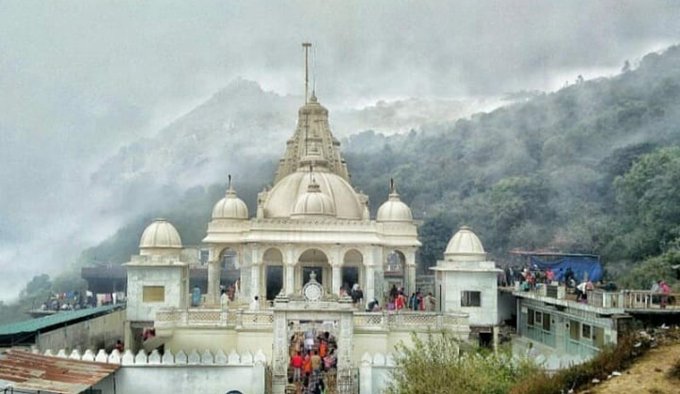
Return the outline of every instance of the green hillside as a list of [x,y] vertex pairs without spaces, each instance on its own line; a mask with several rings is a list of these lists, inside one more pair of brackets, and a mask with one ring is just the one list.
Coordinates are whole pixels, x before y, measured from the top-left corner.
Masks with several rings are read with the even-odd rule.
[[[574,83],[554,93],[535,95],[525,101],[451,124],[443,124],[403,135],[386,136],[369,131],[356,134],[343,143],[343,150],[353,176],[352,183],[370,196],[372,214],[386,198],[389,178],[395,177],[403,200],[411,206],[415,217],[424,220],[419,232],[424,245],[420,254],[421,270],[436,263],[453,231],[461,224],[471,225],[495,260],[504,262],[510,249],[547,249],[601,254],[609,272],[614,275],[625,285],[647,288],[652,279],[675,278],[671,265],[680,263],[680,97],[680,47],[674,46],[662,53],[645,55],[637,68],[625,71],[615,77],[584,81],[577,77]],[[152,217],[163,216],[175,223],[185,244],[198,244],[204,235],[212,207],[224,191],[224,184],[190,189],[167,207],[130,222],[109,239],[83,252],[77,266],[102,262],[122,263],[137,252],[137,243],[142,230]],[[246,181],[237,183],[239,194],[254,212],[257,191],[272,180],[276,158],[264,157]],[[77,269],[64,275],[77,275]]]

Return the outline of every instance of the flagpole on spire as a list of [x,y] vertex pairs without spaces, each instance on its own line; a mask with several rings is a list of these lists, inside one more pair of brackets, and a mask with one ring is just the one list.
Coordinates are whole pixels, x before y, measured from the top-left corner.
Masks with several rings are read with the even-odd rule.
[[303,43],[302,42],[303,49],[304,47],[305,57],[305,104],[309,103],[308,102],[308,86],[309,78],[308,61],[309,49],[312,45],[311,43],[307,42]]

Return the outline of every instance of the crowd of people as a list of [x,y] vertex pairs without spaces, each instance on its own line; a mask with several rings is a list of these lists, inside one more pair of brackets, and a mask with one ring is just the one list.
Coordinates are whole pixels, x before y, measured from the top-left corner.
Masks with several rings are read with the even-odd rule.
[[[419,289],[408,297],[403,287],[397,287],[394,283],[386,297],[386,309],[389,311],[395,311],[406,310],[431,312],[436,311],[436,307],[437,303],[436,299],[430,291],[426,294]],[[340,296],[350,296],[354,305],[358,309],[362,307],[364,299],[363,291],[358,284],[354,284],[348,294],[344,286],[340,290]],[[377,298],[373,298],[366,303],[366,312],[378,312],[384,310]]]
[[317,335],[316,330],[310,329],[303,332],[297,332],[290,338],[290,357],[287,393],[304,394],[311,394],[328,393],[335,384],[337,365],[337,345],[335,337],[328,332],[322,332]]
[[[606,291],[616,291],[617,287],[615,283],[602,280],[595,284],[587,278],[579,281],[576,275],[569,266],[564,271],[560,270],[556,272],[549,268],[542,270],[535,267],[529,267],[519,268],[516,266],[507,266],[499,276],[498,281],[498,286],[515,286],[518,282],[520,290],[527,291],[533,290],[542,285],[556,283],[561,285],[565,285],[569,292],[575,294],[577,302],[587,302],[588,293],[597,288]],[[669,303],[674,302],[670,285],[665,280],[658,280],[653,282],[650,291],[652,305],[660,305],[660,308],[665,309]]]
[[393,284],[389,292],[389,296],[387,306],[387,310],[400,310],[407,309],[415,311],[422,311],[431,312],[436,310],[436,300],[430,291],[426,296],[419,289],[415,292],[412,292],[410,296],[407,298],[403,288],[398,288]]

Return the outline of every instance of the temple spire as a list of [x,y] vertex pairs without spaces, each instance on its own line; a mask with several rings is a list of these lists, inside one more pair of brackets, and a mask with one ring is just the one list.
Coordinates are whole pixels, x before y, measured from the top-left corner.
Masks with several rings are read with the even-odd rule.
[[[318,101],[314,87],[310,93],[309,79],[311,70],[309,62],[311,43],[302,43],[305,59],[305,102],[298,112],[298,120],[296,129],[293,135],[287,142],[286,150],[279,162],[274,181],[277,182],[286,176],[299,170],[306,170],[311,161],[315,161],[316,172],[329,172],[337,174],[349,182],[350,181],[348,169],[340,151],[340,143],[332,134],[328,120],[328,110]],[[315,60],[313,52],[311,61]]]
[[312,45],[311,43],[305,42],[306,43],[302,43],[303,49],[304,47],[305,57],[305,104],[309,103],[308,102],[308,92],[309,72],[308,61],[309,49]]

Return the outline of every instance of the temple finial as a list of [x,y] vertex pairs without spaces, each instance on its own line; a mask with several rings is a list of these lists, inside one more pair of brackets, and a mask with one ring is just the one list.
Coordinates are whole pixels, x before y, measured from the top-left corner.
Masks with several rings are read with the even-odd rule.
[[396,192],[395,181],[394,183],[394,178],[390,178],[390,193],[394,193]]
[[232,178],[231,174],[228,174],[228,189],[231,189],[232,187]]
[[302,42],[303,49],[304,47],[305,57],[305,104],[309,103],[308,102],[308,84],[309,80],[308,65],[308,61],[309,49],[312,45],[311,43],[307,42],[303,43]]

